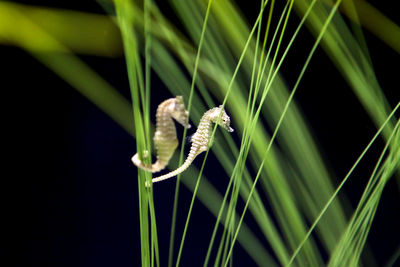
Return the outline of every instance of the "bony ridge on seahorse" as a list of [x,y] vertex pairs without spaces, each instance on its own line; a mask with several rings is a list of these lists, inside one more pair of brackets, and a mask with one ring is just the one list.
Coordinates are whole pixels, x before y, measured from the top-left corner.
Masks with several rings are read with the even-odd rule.
[[[203,115],[201,119],[198,127],[195,133],[191,138],[191,143],[192,143],[190,151],[184,163],[180,167],[173,171],[164,175],[152,179],[153,183],[161,181],[175,176],[181,173],[187,169],[193,161],[197,155],[207,150],[211,144],[212,127],[212,123],[217,123],[229,132],[235,131],[230,127],[230,117],[226,114],[225,109],[221,111],[223,105],[213,108],[209,110]],[[221,113],[221,115],[219,121],[218,119]],[[149,186],[148,184],[145,186]]]
[[[157,154],[157,158],[156,162],[150,165],[142,162],[139,158],[137,152],[131,159],[136,166],[150,172],[158,172],[166,167],[173,154],[178,146],[178,142],[175,125],[172,119],[173,118],[187,129],[191,127],[188,121],[188,112],[185,108],[182,96],[176,96],[175,98],[171,98],[164,101],[158,106],[156,114],[156,131],[153,138]],[[148,151],[144,151],[144,157],[148,156]]]

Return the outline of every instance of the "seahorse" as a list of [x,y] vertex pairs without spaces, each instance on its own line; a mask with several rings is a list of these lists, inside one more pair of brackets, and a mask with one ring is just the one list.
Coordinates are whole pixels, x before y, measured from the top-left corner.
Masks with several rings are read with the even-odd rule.
[[192,143],[190,151],[184,163],[180,167],[173,171],[164,175],[152,179],[153,183],[161,181],[175,176],[181,173],[187,169],[196,157],[201,153],[206,151],[211,145],[212,123],[217,123],[229,132],[235,131],[230,126],[230,117],[226,114],[225,110],[222,110],[221,118],[218,120],[223,105],[213,108],[209,110],[203,115],[201,119],[198,127],[196,131],[191,138],[191,143]]
[[[187,129],[191,127],[188,121],[188,112],[185,108],[182,96],[176,96],[175,98],[171,98],[164,101],[158,106],[156,114],[156,131],[153,138],[157,154],[157,161],[151,165],[143,163],[139,158],[137,152],[131,159],[136,166],[150,172],[158,172],[166,167],[170,159],[178,146],[178,142],[175,125],[172,119],[173,118]],[[148,156],[148,151],[144,151],[144,157]]]

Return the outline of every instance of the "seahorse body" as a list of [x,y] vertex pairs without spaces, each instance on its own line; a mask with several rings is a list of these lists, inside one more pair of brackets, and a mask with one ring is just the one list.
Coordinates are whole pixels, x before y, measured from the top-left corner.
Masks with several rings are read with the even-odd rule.
[[[151,165],[147,165],[140,160],[137,152],[132,158],[132,162],[137,166],[149,172],[157,172],[165,168],[177,147],[178,146],[178,142],[175,125],[172,119],[173,118],[186,128],[190,128],[190,124],[188,122],[188,112],[185,108],[182,95],[166,100],[158,106],[156,116],[156,131],[153,138],[157,154],[157,161]],[[145,150],[145,158],[149,153]]]
[[[152,179],[153,183],[161,181],[175,176],[186,170],[194,160],[196,156],[203,152],[207,150],[210,144],[212,132],[212,123],[217,123],[219,116],[221,112],[222,106],[221,106],[210,109],[202,116],[199,125],[195,133],[191,139],[192,145],[189,154],[184,163],[180,167],[173,171],[164,175]],[[230,126],[230,117],[226,114],[225,110],[222,110],[221,118],[217,124],[221,126],[225,129],[230,132],[234,131]]]

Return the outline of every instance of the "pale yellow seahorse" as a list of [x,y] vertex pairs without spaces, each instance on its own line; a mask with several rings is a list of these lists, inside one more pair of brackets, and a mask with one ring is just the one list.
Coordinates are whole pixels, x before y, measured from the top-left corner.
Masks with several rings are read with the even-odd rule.
[[[192,143],[190,151],[184,163],[180,167],[173,171],[164,175],[152,179],[153,183],[161,181],[175,176],[181,173],[187,169],[193,161],[197,155],[207,150],[211,144],[212,127],[212,123],[217,123],[229,132],[235,131],[230,127],[230,117],[226,114],[225,109],[221,112],[222,106],[221,106],[210,109],[202,116],[199,125],[195,133],[191,138],[191,143]],[[218,122],[219,113],[221,113],[221,117]]]
[[[191,127],[188,121],[188,112],[185,108],[182,96],[176,96],[175,98],[171,98],[164,101],[158,106],[156,116],[156,131],[153,138],[157,154],[157,159],[155,163],[147,165],[140,160],[137,152],[131,159],[136,166],[150,172],[157,172],[165,168],[170,160],[178,145],[178,142],[175,125],[172,119],[173,118],[187,129]],[[144,157],[148,156],[148,151],[144,151]]]

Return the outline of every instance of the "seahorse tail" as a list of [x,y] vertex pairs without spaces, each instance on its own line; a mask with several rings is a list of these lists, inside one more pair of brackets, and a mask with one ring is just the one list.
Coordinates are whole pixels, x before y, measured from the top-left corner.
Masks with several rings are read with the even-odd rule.
[[[166,140],[168,141],[156,139],[155,143],[157,150],[157,161],[152,164],[146,164],[142,162],[139,158],[138,153],[135,154],[131,159],[133,163],[133,164],[142,169],[153,173],[158,172],[162,170],[167,166],[169,161],[178,145],[178,141],[175,137],[171,140]],[[148,157],[149,156],[149,152],[148,151],[144,151],[144,157]]]
[[133,164],[142,169],[153,173],[158,172],[165,168],[166,164],[165,163],[158,160],[154,163],[150,165],[151,164],[145,164],[139,159],[138,154],[137,152],[131,159],[133,163]]
[[152,183],[154,183],[168,179],[173,177],[181,173],[187,169],[193,161],[195,159],[187,159],[180,167],[173,171],[166,174],[152,179]]

